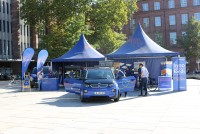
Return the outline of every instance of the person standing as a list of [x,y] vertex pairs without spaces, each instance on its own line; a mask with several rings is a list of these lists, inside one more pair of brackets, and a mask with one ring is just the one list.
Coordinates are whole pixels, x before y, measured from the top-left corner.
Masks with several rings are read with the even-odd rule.
[[37,73],[38,83],[38,88],[39,92],[41,89],[41,85],[44,74],[43,73],[43,68]]
[[62,74],[62,67],[60,67],[58,72],[59,74],[59,84],[62,85],[62,79],[63,81]]
[[[141,63],[140,62],[139,66],[141,69],[141,87],[140,91],[141,89],[141,94],[139,96],[147,96],[147,85],[148,81],[149,73],[146,67],[143,67],[145,66]],[[143,95],[143,88],[145,90],[145,94]]]
[[131,76],[131,71],[129,67],[127,67],[125,71],[126,76]]
[[139,89],[140,91],[142,87],[140,86],[142,85],[141,82],[141,68],[139,66],[138,71],[138,75],[137,84],[138,82],[137,86]]

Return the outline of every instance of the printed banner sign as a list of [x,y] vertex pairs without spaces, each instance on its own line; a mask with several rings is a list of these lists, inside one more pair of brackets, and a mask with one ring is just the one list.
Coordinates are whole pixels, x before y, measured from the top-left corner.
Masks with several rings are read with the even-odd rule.
[[169,76],[159,76],[158,79],[158,87],[160,90],[165,89],[171,89],[172,87],[172,80],[170,79],[173,79]]
[[41,70],[44,64],[45,63],[48,56],[48,54],[47,50],[44,50],[44,49],[40,51],[38,55],[37,64],[37,73]]
[[113,67],[113,63],[114,65],[113,61],[99,61],[99,66],[102,67]]
[[24,76],[26,72],[32,58],[34,54],[34,49],[32,48],[26,48],[23,53],[22,58],[22,79],[24,79]]
[[161,62],[161,76],[172,76],[172,62],[170,61],[163,61],[165,62]]
[[185,57],[174,57],[172,58],[173,66],[173,90],[176,91],[183,91],[187,90],[186,83],[186,62]]

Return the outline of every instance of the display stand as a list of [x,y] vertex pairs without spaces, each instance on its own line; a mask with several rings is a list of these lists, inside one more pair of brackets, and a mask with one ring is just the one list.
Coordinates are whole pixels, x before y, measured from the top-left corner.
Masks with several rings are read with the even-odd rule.
[[158,86],[159,90],[171,90],[172,88],[172,80],[171,76],[158,76]]
[[43,78],[42,80],[41,87],[41,91],[55,91],[59,89],[59,79],[57,78]]
[[24,90],[27,89],[31,92],[30,80],[30,76],[29,75],[25,75],[25,77],[23,81],[22,90],[22,92],[26,91]]

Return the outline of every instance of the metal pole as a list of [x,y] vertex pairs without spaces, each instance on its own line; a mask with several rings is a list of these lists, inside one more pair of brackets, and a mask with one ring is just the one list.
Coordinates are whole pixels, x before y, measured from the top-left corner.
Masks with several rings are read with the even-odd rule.
[[21,93],[23,90],[23,86],[22,88],[23,84],[23,77],[22,70],[23,64],[22,63],[23,57],[23,53],[25,52],[22,53],[21,62]]

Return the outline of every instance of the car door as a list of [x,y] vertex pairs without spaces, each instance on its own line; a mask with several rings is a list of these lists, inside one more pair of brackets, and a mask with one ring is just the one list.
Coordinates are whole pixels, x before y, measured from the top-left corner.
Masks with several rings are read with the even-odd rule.
[[136,80],[134,76],[128,76],[128,77],[116,79],[116,81],[120,90],[121,93],[130,91],[134,91]]
[[65,78],[64,82],[64,86],[67,93],[68,92],[78,94],[80,94],[82,86],[83,86],[83,80],[82,79],[70,78]]

